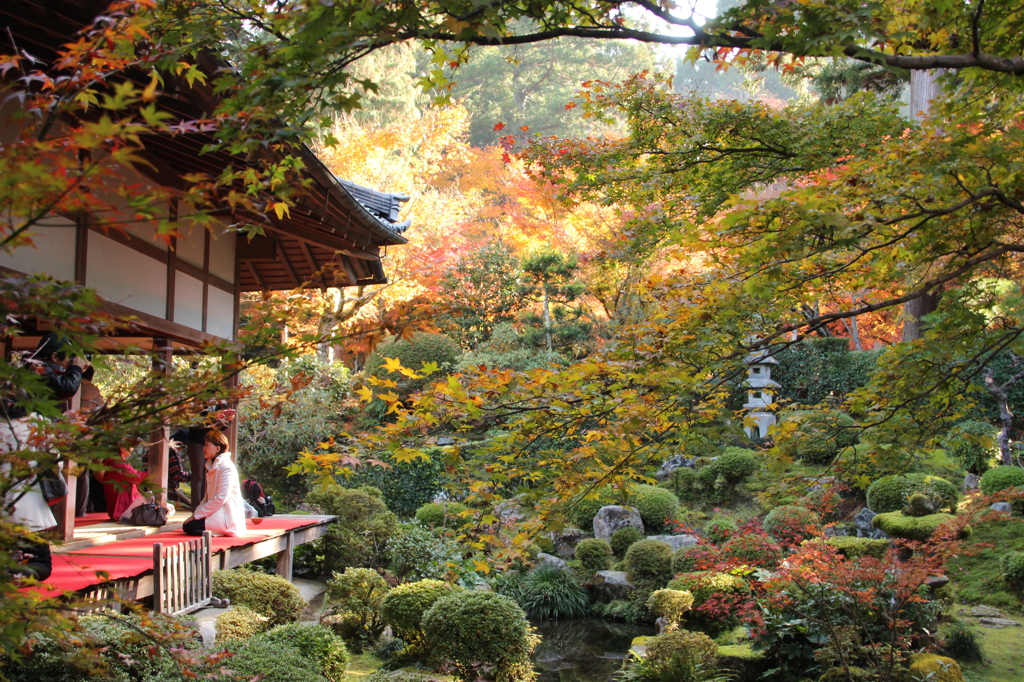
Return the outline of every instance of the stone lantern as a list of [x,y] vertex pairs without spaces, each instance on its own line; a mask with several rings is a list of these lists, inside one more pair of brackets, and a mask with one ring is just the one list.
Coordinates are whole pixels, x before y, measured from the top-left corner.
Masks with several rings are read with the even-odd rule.
[[[747,417],[756,422],[756,426],[744,426],[748,437],[760,439],[764,439],[768,434],[769,427],[775,424],[777,420],[773,412],[769,408],[773,401],[773,391],[781,386],[771,378],[771,367],[779,362],[766,350],[762,349],[755,352],[747,357],[746,361],[748,365],[748,377],[745,383],[748,395],[747,401],[743,406],[748,412]],[[756,427],[757,434],[753,433]]]

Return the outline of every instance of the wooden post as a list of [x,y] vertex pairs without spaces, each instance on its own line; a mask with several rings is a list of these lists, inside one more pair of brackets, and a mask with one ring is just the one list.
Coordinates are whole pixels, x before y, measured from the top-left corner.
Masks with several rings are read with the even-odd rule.
[[[64,542],[68,542],[74,540],[75,522],[75,513],[77,494],[77,477],[69,472],[75,467],[74,461],[66,460],[63,466],[63,473],[68,489],[68,493],[66,497],[52,508],[57,524],[56,532],[59,539]],[[81,405],[80,393],[76,392],[69,401],[71,410],[76,411],[80,409]]]
[[[228,404],[235,412],[235,417],[228,425],[226,435],[229,441],[229,445],[233,460],[237,467],[238,457],[238,452],[237,448],[238,438],[238,424],[239,418],[237,401],[232,401]],[[239,377],[237,373],[228,377],[225,382],[227,386],[231,389],[237,388],[239,381]]]
[[163,543],[154,543],[153,548],[153,560],[154,564],[153,583],[153,610],[157,613],[165,613],[164,603],[165,583],[163,565]]
[[286,540],[286,548],[278,553],[276,570],[278,575],[291,582],[292,578],[293,567],[294,535],[292,531],[288,531],[285,536]]
[[[167,424],[161,424],[152,432],[151,437],[152,444],[149,449],[148,466],[148,477],[151,484],[160,490],[155,495],[155,503],[163,505],[167,503],[167,490],[169,478],[169,462],[167,438]],[[173,355],[170,340],[163,338],[155,338],[154,344],[158,351],[158,355],[154,357],[152,370],[154,374],[169,376],[172,370]]]

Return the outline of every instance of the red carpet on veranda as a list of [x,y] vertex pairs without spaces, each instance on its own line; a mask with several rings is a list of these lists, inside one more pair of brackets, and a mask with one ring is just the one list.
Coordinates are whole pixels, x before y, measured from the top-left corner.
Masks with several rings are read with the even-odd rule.
[[[36,586],[21,588],[34,591],[46,596],[53,596],[63,591],[79,591],[112,580],[140,577],[152,572],[153,564],[153,545],[159,542],[165,545],[176,544],[191,538],[180,530],[176,530],[84,548],[65,554],[53,554],[53,572],[47,580]],[[214,554],[225,549],[251,545],[287,531],[316,525],[320,522],[307,519],[290,519],[285,515],[265,519],[258,525],[247,522],[247,535],[235,537],[213,537],[212,547]]]

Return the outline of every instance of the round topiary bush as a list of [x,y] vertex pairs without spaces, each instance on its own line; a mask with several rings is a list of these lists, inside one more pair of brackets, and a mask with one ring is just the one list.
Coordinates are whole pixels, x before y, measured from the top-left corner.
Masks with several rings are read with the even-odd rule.
[[878,514],[902,510],[908,504],[912,495],[919,494],[930,500],[937,510],[955,511],[959,501],[959,494],[955,485],[939,477],[922,474],[906,474],[901,476],[889,475],[874,481],[867,489],[867,507]]
[[998,457],[999,451],[995,440],[999,430],[987,422],[972,420],[965,420],[955,425],[942,441],[942,446],[948,454],[970,473],[979,475],[983,474],[991,467],[991,463]]
[[644,539],[644,535],[639,529],[632,527],[626,527],[616,530],[612,535],[610,541],[611,548],[616,556],[624,557],[629,548],[637,542]]
[[679,500],[670,490],[656,486],[648,485],[635,485],[632,491],[633,497],[633,504],[639,512],[645,528],[655,531],[663,531],[670,521],[674,519],[679,507]]
[[693,545],[695,546],[683,547],[677,550],[673,558],[673,573],[686,573],[696,571],[708,570],[722,560],[720,549],[714,545],[704,544]]
[[838,454],[859,441],[859,434],[855,420],[845,413],[833,410],[827,411],[800,411],[792,413],[784,420],[797,423],[797,428],[787,440],[778,444],[785,450],[804,463],[815,465],[827,465],[832,463]]
[[727,541],[721,548],[723,557],[736,560],[752,566],[757,566],[771,568],[777,567],[781,561],[783,556],[782,548],[768,537],[753,533],[736,536]]
[[361,652],[364,647],[371,645],[378,639],[385,627],[381,611],[384,598],[391,588],[381,575],[373,569],[349,567],[342,573],[335,572],[327,584],[324,601],[333,613],[342,617],[332,622],[331,627],[357,652]]
[[608,541],[601,539],[585,539],[578,543],[575,550],[575,559],[579,560],[584,569],[591,573],[609,569],[612,563],[614,555],[611,545]]
[[702,530],[705,538],[717,545],[721,545],[736,533],[738,532],[739,528],[735,520],[729,517],[718,517],[708,521],[704,526]]
[[466,590],[453,593],[438,599],[423,616],[422,627],[436,662],[449,664],[459,678],[467,681],[474,680],[485,671],[481,666],[493,666],[488,676],[499,682],[528,682],[536,677],[529,658],[539,639],[533,632],[522,609],[510,598],[494,593]]
[[664,584],[672,577],[672,570],[673,550],[668,544],[657,540],[645,539],[632,544],[626,553],[624,562],[631,581],[639,581]]
[[377,567],[387,563],[387,541],[401,533],[400,521],[380,497],[379,490],[368,487],[361,489],[350,489],[331,484],[311,491],[307,496],[306,503],[318,513],[338,516],[336,522],[330,525],[325,536],[313,543],[312,555],[323,555],[322,564],[314,566],[322,575],[342,571],[350,567]]
[[1024,468],[1012,466],[998,466],[985,472],[981,479],[980,484],[981,489],[984,494],[989,495],[1005,490],[1014,488],[1024,486]]
[[318,625],[292,623],[276,627],[254,637],[250,642],[251,647],[272,647],[280,645],[289,647],[299,652],[303,658],[312,663],[322,675],[332,682],[342,682],[345,678],[345,671],[349,658],[348,652],[342,639],[325,627]]
[[747,583],[741,578],[730,574],[711,571],[701,571],[679,575],[668,583],[667,589],[690,592],[693,597],[693,607],[696,608],[702,605],[713,596],[734,595],[746,594],[749,590]]
[[244,606],[234,606],[217,616],[215,623],[216,635],[215,642],[219,644],[230,641],[245,641],[253,636],[266,630],[269,625],[269,619]]
[[422,629],[421,622],[424,614],[437,600],[450,594],[455,590],[463,589],[443,581],[428,579],[397,586],[389,591],[382,601],[381,610],[384,621],[391,626],[394,633],[408,644],[422,644],[426,642],[426,636]]
[[763,526],[770,536],[784,546],[794,546],[819,534],[821,529],[821,521],[819,516],[814,512],[804,507],[792,505],[785,505],[774,509],[764,519]]
[[467,509],[464,504],[453,502],[429,502],[418,508],[415,513],[415,517],[418,522],[431,528],[461,526],[461,521],[459,514]]
[[699,666],[707,673],[713,672],[717,663],[718,645],[705,634],[683,630],[673,630],[647,640],[646,644],[647,650],[643,666],[649,673],[651,679],[688,681],[698,679],[693,676],[694,668]]
[[[455,369],[462,354],[462,350],[456,342],[440,334],[426,333],[416,333],[410,340],[394,337],[378,345],[367,359],[365,367],[366,373],[377,377],[396,381],[400,392],[405,394],[417,391]],[[424,363],[437,363],[438,371],[424,377],[415,379],[407,378],[396,372],[387,372],[384,367],[387,358],[397,358],[403,367],[418,372],[422,370]]]
[[1024,591],[1024,552],[1015,551],[1004,554],[1000,561],[1000,565],[1003,579],[1010,587],[1019,592]]
[[736,447],[726,447],[722,453],[711,465],[717,476],[722,478],[728,485],[734,486],[742,482],[756,472],[761,464],[757,455],[753,450]]
[[519,603],[532,619],[572,618],[585,616],[588,610],[589,596],[570,571],[546,562],[526,573],[521,590]]
[[649,611],[654,615],[664,617],[669,625],[674,628],[680,624],[684,613],[690,610],[693,605],[693,596],[690,592],[668,589],[655,590],[649,597],[646,604]]
[[213,572],[213,596],[230,600],[232,605],[249,607],[252,611],[268,618],[270,626],[296,621],[301,616],[307,605],[298,588],[281,576],[271,575],[242,568]]

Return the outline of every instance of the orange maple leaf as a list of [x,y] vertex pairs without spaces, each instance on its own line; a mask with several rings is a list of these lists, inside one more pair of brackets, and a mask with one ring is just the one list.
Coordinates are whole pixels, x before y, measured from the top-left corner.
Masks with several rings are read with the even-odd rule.
[[495,131],[499,131],[505,128],[506,126],[507,125],[501,122],[497,122],[493,127],[494,132]]

